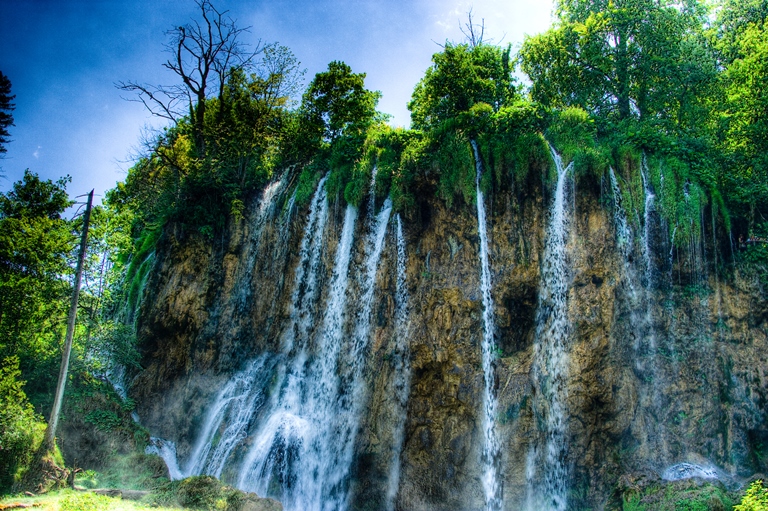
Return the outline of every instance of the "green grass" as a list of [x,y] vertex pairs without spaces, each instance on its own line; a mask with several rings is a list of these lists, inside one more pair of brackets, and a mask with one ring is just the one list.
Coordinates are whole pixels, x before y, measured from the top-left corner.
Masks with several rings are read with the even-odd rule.
[[158,507],[147,504],[99,495],[89,492],[82,492],[70,490],[62,490],[43,495],[32,497],[7,497],[0,500],[0,507],[14,504],[35,505],[35,509],[42,511],[142,511],[146,510],[161,511],[178,511],[184,508],[176,507]]

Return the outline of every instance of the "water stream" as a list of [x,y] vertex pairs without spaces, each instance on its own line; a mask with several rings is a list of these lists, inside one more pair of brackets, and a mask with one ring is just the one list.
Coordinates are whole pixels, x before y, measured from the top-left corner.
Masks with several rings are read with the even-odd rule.
[[655,283],[655,276],[652,257],[653,253],[651,244],[652,230],[652,215],[655,210],[655,201],[656,197],[651,184],[649,176],[649,171],[645,154],[643,154],[641,160],[641,174],[645,196],[644,213],[643,233],[642,238],[643,256],[645,265],[644,283],[647,288],[653,288]]
[[545,442],[543,455],[534,447],[528,458],[528,510],[566,511],[567,507],[567,493],[570,471],[567,462],[568,445],[567,441],[568,355],[571,332],[567,314],[569,273],[566,249],[570,226],[566,186],[568,173],[573,164],[564,167],[560,155],[550,147],[558,175],[546,238],[544,258],[541,264],[541,277],[539,301],[536,319],[536,334],[533,365],[534,383],[538,391],[537,401],[545,430]]
[[495,391],[494,359],[496,347],[494,338],[495,330],[495,322],[491,289],[491,276],[489,262],[489,249],[484,198],[480,185],[483,167],[476,141],[471,140],[476,166],[476,193],[478,228],[480,241],[481,277],[481,289],[483,305],[483,323],[482,362],[484,378],[483,409],[483,422],[484,442],[482,452],[483,473],[482,482],[485,494],[486,510],[491,511],[501,510],[502,500],[499,482],[500,446],[496,431],[495,423],[497,412],[497,399]]
[[400,459],[404,441],[404,433],[408,399],[410,392],[410,352],[407,319],[409,306],[409,294],[406,281],[406,270],[407,266],[406,245],[400,214],[395,214],[395,229],[397,256],[396,267],[395,324],[395,342],[393,387],[396,404],[396,420],[393,435],[392,455],[388,475],[385,507],[386,511],[394,511],[396,498],[400,480]]

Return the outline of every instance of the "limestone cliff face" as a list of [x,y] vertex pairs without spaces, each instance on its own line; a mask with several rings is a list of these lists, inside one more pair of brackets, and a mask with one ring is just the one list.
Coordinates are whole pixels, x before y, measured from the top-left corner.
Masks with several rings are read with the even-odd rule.
[[[627,260],[619,251],[611,206],[600,200],[599,186],[587,180],[573,184],[570,232],[567,247],[568,274],[567,313],[571,328],[567,350],[567,386],[565,430],[569,509],[609,507],[618,477],[628,472],[661,471],[678,461],[714,465],[734,480],[768,470],[768,304],[748,280],[737,275],[719,279],[712,272],[690,272],[687,256],[672,255],[658,218],[654,282],[648,287],[639,274],[638,250]],[[230,375],[260,353],[280,353],[307,211],[283,207],[287,197],[278,193],[270,208],[255,200],[250,216],[234,222],[223,238],[209,243],[182,241],[169,232],[158,250],[155,267],[145,291],[139,324],[144,369],[134,377],[131,390],[143,423],[155,435],[176,441],[181,464],[190,452],[211,401]],[[407,322],[410,374],[395,506],[398,510],[481,509],[485,505],[481,476],[483,376],[480,345],[483,333],[478,230],[474,209],[463,204],[447,209],[426,183],[416,211],[404,218],[410,308]],[[495,425],[502,445],[500,465],[504,509],[521,509],[529,497],[531,453],[545,447],[547,403],[542,401],[534,370],[537,313],[551,185],[533,180],[522,189],[497,191],[488,196],[490,256],[496,324],[495,390],[499,405]],[[384,508],[401,410],[394,383],[397,334],[393,326],[396,250],[390,235],[377,274],[370,343],[364,363],[365,392],[349,488],[352,509]],[[320,309],[324,302],[344,209],[331,203],[322,258]],[[362,262],[359,250],[352,264],[348,317],[353,317],[360,290],[355,276]],[[241,459],[251,440],[249,436],[232,454]],[[355,237],[362,244],[364,222],[359,221]],[[235,463],[221,475],[235,480]]]

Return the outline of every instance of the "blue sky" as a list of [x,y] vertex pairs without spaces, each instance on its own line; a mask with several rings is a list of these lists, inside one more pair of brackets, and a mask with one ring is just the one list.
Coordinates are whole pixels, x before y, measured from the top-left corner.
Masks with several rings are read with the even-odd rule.
[[[148,114],[139,103],[124,100],[125,94],[114,87],[119,80],[158,84],[176,83],[175,76],[163,68],[165,31],[188,21],[198,13],[194,0],[150,1],[128,0],[0,0],[0,70],[10,78],[16,98],[15,126],[10,128],[12,141],[0,166],[5,177],[0,179],[0,191],[7,191],[27,168],[50,180],[67,174],[73,177],[68,189],[72,197],[95,188],[98,197],[125,177],[145,126],[162,126],[161,122]],[[552,0],[388,0],[220,0],[213,3],[221,10],[228,10],[239,26],[251,26],[250,41],[278,42],[291,49],[307,70],[306,83],[333,60],[344,60],[356,72],[366,72],[366,87],[383,93],[378,109],[393,116],[392,124],[408,126],[410,116],[405,105],[441,43],[464,39],[458,27],[471,7],[476,20],[485,19],[486,38],[518,48],[525,36],[545,31],[551,22]]]

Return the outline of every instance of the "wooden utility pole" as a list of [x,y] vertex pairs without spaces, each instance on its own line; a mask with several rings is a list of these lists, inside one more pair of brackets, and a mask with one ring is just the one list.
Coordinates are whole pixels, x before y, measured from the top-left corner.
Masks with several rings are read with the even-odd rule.
[[79,250],[74,286],[68,319],[66,336],[59,377],[52,411],[45,435],[45,443],[49,451],[53,450],[55,445],[55,434],[58,420],[63,400],[63,396],[68,373],[68,368],[74,333],[82,274],[85,257],[92,202],[94,190],[88,194],[87,204],[84,216],[83,228]]

